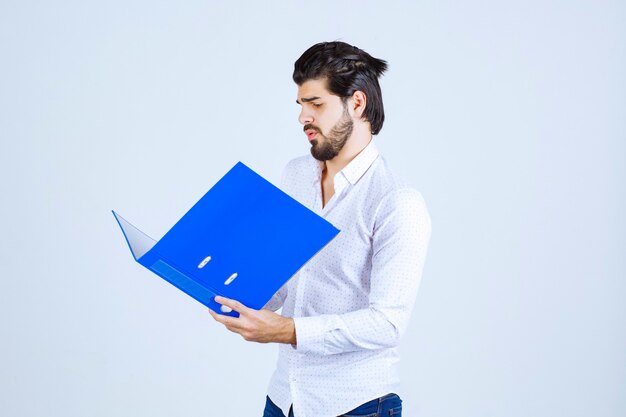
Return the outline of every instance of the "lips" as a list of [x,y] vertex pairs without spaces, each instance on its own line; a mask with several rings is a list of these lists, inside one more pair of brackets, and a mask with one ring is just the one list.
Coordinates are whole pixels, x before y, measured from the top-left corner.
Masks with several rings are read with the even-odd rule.
[[316,136],[317,132],[314,130],[307,130],[305,132],[309,140],[311,140]]

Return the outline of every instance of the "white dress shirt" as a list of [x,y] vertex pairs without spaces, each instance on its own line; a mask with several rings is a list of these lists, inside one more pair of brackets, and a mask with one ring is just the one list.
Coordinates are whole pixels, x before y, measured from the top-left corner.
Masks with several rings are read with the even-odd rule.
[[340,230],[339,234],[288,281],[264,307],[275,311],[282,307],[282,316],[294,317],[297,345],[280,344],[277,366],[268,388],[268,397],[287,414],[292,403],[295,417],[336,417],[366,402],[389,393],[400,393],[397,365],[399,360],[397,346],[407,326],[417,294],[431,231],[430,218],[422,195],[392,173],[372,140],[353,160],[334,176],[334,195],[323,208],[321,178],[324,163],[316,160],[310,155],[295,158],[288,163],[283,172],[280,188],[295,199],[327,220]]

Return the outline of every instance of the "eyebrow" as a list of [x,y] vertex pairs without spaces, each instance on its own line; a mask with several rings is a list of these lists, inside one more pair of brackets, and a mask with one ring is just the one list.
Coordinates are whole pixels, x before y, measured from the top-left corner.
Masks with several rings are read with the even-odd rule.
[[[302,98],[302,102],[310,102],[316,100],[321,99],[321,97],[314,96],[316,97],[306,98]],[[299,100],[297,99],[296,98],[296,103],[299,104],[301,104]]]

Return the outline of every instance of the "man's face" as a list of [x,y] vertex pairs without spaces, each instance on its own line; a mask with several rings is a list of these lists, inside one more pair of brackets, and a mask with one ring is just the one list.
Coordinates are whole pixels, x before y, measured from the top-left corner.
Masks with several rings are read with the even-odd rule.
[[302,106],[299,120],[304,126],[303,128],[311,145],[311,153],[316,160],[324,161],[333,159],[345,145],[353,130],[353,121],[347,106],[342,102],[341,98],[329,92],[326,88],[326,78],[316,80],[308,80],[298,87],[298,97],[296,102]]

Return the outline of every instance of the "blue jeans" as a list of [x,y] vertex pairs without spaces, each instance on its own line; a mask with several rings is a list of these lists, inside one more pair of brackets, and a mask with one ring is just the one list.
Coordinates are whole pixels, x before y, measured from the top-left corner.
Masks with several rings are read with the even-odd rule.
[[[367,402],[339,417],[382,417],[401,416],[402,406],[402,401],[397,394],[388,394],[384,396]],[[266,402],[263,417],[285,417],[281,409],[272,402],[269,397],[266,396]],[[290,408],[288,417],[294,417],[292,408]]]

